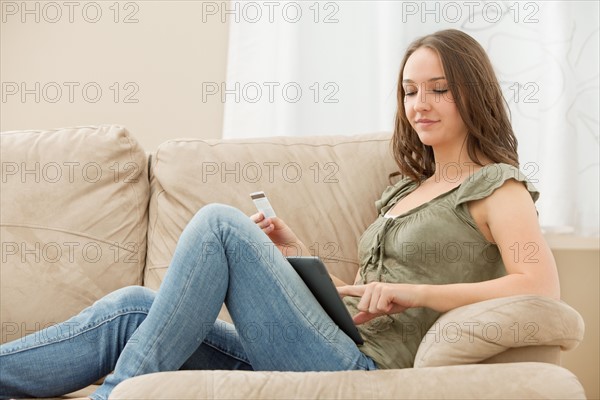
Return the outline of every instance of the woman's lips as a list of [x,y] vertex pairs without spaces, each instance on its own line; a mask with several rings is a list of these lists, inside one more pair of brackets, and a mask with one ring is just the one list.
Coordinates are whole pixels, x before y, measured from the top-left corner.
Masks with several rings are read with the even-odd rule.
[[420,119],[415,122],[419,125],[425,127],[430,126],[440,121],[438,121],[426,119]]

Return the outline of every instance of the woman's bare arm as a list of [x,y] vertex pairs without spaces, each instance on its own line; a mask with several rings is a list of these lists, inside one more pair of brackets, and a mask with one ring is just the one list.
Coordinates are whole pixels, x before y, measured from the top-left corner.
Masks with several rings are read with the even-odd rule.
[[358,306],[362,312],[354,318],[357,323],[365,322],[379,315],[400,312],[409,307],[427,307],[440,312],[445,312],[464,305],[495,298],[524,294],[533,294],[559,299],[560,293],[558,274],[554,258],[542,234],[533,202],[523,184],[513,180],[509,180],[491,195],[481,201],[478,205],[490,234],[499,248],[507,273],[504,277],[477,283],[464,283],[441,285],[419,285],[376,283],[338,288],[341,295],[362,296]]

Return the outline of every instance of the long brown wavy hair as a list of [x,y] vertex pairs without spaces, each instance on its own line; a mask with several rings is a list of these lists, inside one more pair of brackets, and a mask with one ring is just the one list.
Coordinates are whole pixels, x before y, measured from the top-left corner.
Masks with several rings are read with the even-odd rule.
[[510,122],[508,106],[503,96],[491,63],[485,51],[478,42],[466,33],[453,29],[439,31],[417,39],[408,47],[401,64],[397,92],[398,107],[395,119],[395,126],[391,146],[401,174],[418,183],[435,174],[435,162],[432,147],[423,144],[409,122],[404,109],[405,92],[402,84],[404,68],[408,59],[418,48],[425,47],[431,49],[439,55],[447,82],[459,112],[468,130],[466,146],[469,157],[479,165],[483,165],[476,154],[481,154],[496,163],[505,163],[518,167],[517,141]]

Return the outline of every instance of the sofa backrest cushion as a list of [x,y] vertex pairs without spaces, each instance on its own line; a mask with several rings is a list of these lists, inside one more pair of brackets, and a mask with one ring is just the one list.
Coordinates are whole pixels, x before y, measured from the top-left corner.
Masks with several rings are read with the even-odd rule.
[[353,282],[357,271],[357,245],[359,236],[376,217],[375,202],[390,183],[389,175],[397,171],[390,149],[391,133],[373,133],[350,136],[278,137],[230,140],[172,140],[162,144],[151,157],[151,195],[149,211],[148,252],[145,285],[155,289],[159,286],[170,261],[180,234],[193,215],[204,205],[217,202],[236,206],[249,216],[256,212],[249,193],[264,190],[277,215],[285,220],[313,254],[322,258],[332,273],[347,282]]
[[10,341],[32,332],[62,321],[81,310],[109,292],[124,286],[142,283],[147,233],[147,210],[149,191],[146,153],[124,128],[116,126],[99,126],[62,129],[47,131],[23,131],[3,132],[1,136],[1,191],[0,226],[2,253],[0,298],[2,333],[1,342]]

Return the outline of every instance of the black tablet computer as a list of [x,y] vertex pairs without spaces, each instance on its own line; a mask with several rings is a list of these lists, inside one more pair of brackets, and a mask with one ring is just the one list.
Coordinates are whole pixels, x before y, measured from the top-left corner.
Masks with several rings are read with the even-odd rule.
[[338,326],[343,331],[357,344],[362,345],[364,342],[337,290],[324,264],[318,257],[296,256],[286,257],[288,261],[296,271],[325,311]]

